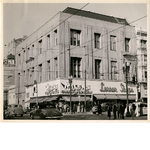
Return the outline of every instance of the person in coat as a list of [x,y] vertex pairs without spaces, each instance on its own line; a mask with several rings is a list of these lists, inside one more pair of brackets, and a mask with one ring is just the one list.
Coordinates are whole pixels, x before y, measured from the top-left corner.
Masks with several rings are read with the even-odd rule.
[[116,119],[116,114],[117,108],[115,103],[113,106],[113,111],[114,119]]
[[111,117],[111,108],[110,104],[108,104],[107,111],[108,118],[110,121]]
[[80,113],[80,103],[78,103],[77,109],[77,113]]
[[100,102],[98,105],[98,115],[101,114],[102,116],[102,110]]
[[76,104],[74,102],[73,109],[73,113],[77,112],[76,111]]
[[120,103],[118,103],[117,106],[117,114],[119,120],[121,114],[120,113]]

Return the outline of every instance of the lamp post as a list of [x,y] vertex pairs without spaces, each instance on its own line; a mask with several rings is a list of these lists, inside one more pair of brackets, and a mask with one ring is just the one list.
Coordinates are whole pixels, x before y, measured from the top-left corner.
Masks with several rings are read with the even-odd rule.
[[38,107],[38,87],[37,82],[38,81],[34,80],[35,89],[36,95],[36,103]]
[[72,87],[72,83],[73,77],[71,75],[68,80],[69,80],[70,86],[70,115],[71,113],[71,99]]
[[127,62],[125,63],[126,67],[126,88],[127,102],[127,110],[126,117],[130,117],[129,107],[128,94],[128,77],[127,66],[128,68]]
[[20,92],[19,94],[20,90],[20,74],[18,74],[18,106],[19,104],[19,100]]

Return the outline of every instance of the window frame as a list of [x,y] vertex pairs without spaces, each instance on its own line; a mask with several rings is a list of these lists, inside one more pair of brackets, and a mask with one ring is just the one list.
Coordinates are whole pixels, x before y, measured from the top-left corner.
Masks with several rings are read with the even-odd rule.
[[101,73],[101,64],[102,60],[100,59],[95,59],[95,79],[101,79],[101,75],[100,77]]
[[[111,61],[111,80],[117,80],[117,61]],[[115,65],[114,66],[114,64],[115,64]]]
[[[131,39],[129,38],[125,38],[125,52],[128,52],[126,53],[130,52],[130,45]],[[128,40],[128,45],[127,43]]]
[[[71,29],[70,30],[70,45],[73,46],[80,46],[81,44],[81,30]],[[75,35],[76,35],[76,36],[75,37]]]
[[[114,35],[110,35],[110,50],[115,51],[117,50],[117,40],[116,42],[117,37]],[[112,39],[113,39],[113,40],[112,41]],[[115,45],[115,46],[114,47],[114,45]]]
[[99,49],[101,49],[101,34],[99,33],[94,33],[94,48]]

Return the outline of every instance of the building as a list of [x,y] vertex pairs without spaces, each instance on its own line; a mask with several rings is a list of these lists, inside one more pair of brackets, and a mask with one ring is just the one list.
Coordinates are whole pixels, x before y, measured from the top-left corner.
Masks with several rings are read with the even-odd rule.
[[13,86],[9,86],[8,93],[8,102],[9,106],[11,104],[18,104],[18,102],[16,98],[15,87],[15,85],[11,85]]
[[[136,55],[136,46],[135,31],[134,27],[129,24],[126,19],[118,18],[95,13],[88,11],[80,10],[68,7],[64,11],[60,12],[42,26],[16,47],[16,57],[17,61],[16,72],[16,92],[21,93],[19,101],[24,105],[28,102],[35,103],[36,101],[41,102],[49,100],[62,98],[69,102],[70,100],[69,93],[70,95],[70,85],[68,80],[71,75],[73,76],[72,85],[72,101],[79,101],[84,102],[84,100],[99,100],[104,102],[108,101],[121,100],[126,102],[126,88],[125,81],[126,72],[125,63],[131,64],[127,71],[129,76],[128,80],[131,81],[132,77],[135,72],[135,62],[129,59],[129,55]],[[129,95],[129,100],[136,100],[136,89],[134,85],[130,84],[128,85]],[[85,94],[85,76],[86,78],[86,98],[84,98]]]
[[137,66],[138,86],[139,97],[142,101],[147,102],[147,31],[144,29],[143,29],[136,27],[136,33],[137,39],[136,37],[137,41],[136,40],[137,48],[137,59],[138,61]]
[[13,55],[8,55],[6,60],[5,58],[3,61],[3,77],[4,75],[3,81],[4,81],[3,86],[4,96],[3,94],[4,105],[7,106],[8,102],[8,98],[9,100],[8,95],[9,87],[13,85],[15,85],[15,56]]
[[14,39],[16,38],[14,38],[11,42],[6,45],[5,44],[4,58],[5,59],[7,59],[7,56],[11,54],[14,55],[15,55],[16,51],[16,46],[25,40],[27,37],[28,36],[24,35],[23,38]]

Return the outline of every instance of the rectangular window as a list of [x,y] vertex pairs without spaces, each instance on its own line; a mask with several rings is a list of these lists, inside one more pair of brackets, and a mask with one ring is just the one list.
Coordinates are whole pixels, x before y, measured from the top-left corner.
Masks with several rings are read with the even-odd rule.
[[79,30],[75,30],[71,29],[70,32],[70,45],[79,46],[80,46],[80,39],[81,31]]
[[129,48],[130,44],[130,39],[129,38],[125,38],[125,52],[129,52],[130,46]]
[[39,67],[39,82],[42,82],[42,64],[40,64]]
[[112,50],[116,51],[116,36],[114,36],[110,35],[110,50]]
[[58,78],[58,61],[57,56],[55,59],[54,57],[54,62],[55,74],[55,78]]
[[58,44],[58,39],[57,35],[58,37],[57,30],[55,30],[54,33],[54,41],[55,39],[54,43],[56,47]]
[[111,80],[117,80],[117,62],[115,61],[111,61]]
[[51,34],[47,35],[47,48],[49,51],[50,47],[50,35]]
[[50,73],[51,75],[50,68],[50,61],[51,60],[47,61],[47,80],[50,80]]
[[100,41],[101,35],[97,33],[94,33],[94,46],[95,48],[100,49],[100,43],[101,45]]
[[147,46],[147,41],[145,40],[141,40],[141,46],[142,48],[146,48]]
[[71,57],[71,75],[75,78],[81,78],[82,76],[81,62],[81,58],[73,57]]
[[100,79],[100,70],[101,64],[101,60],[95,60],[95,79]]
[[39,54],[42,54],[42,40],[40,40],[39,43]]
[[18,65],[21,64],[21,54],[18,54]]
[[147,82],[147,71],[145,71],[145,78]]
[[34,57],[34,45],[32,45],[32,56],[30,57]]

